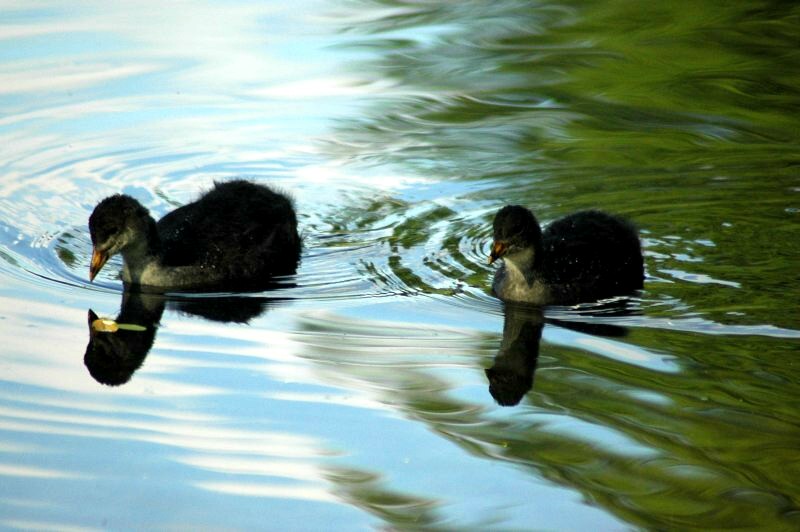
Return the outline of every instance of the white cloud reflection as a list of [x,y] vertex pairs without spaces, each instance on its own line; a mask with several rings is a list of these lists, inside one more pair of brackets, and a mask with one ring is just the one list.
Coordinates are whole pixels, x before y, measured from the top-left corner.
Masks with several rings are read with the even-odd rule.
[[79,478],[87,478],[85,475],[61,470],[30,466],[23,465],[15,463],[0,463],[0,476],[12,476],[32,478],[61,479],[70,478],[74,479]]
[[195,486],[206,490],[229,495],[234,495],[265,498],[294,499],[322,502],[338,502],[338,499],[325,489],[314,486],[272,484],[268,483],[226,482],[198,482]]
[[77,64],[34,64],[26,63],[9,70],[7,63],[4,67],[4,71],[0,73],[0,95],[17,94],[23,94],[42,91],[68,91],[84,87],[106,83],[112,80],[129,77],[154,71],[160,67],[156,65],[138,64],[120,65],[116,66],[102,63]]
[[[298,55],[309,56],[295,45],[291,49],[278,51],[283,43],[290,41],[292,32],[305,30],[306,15],[288,4],[240,3],[194,3],[190,9],[180,2],[139,1],[131,2],[83,2],[71,4],[69,11],[53,8],[58,3],[42,2],[38,4],[42,13],[54,13],[52,18],[43,18],[35,22],[7,20],[0,24],[0,41],[18,46],[26,40],[48,38],[53,43],[46,50],[48,56],[75,57],[85,60],[102,56],[123,47],[129,51],[127,56],[115,53],[117,60],[127,61],[133,56],[183,64],[181,78],[186,89],[197,83],[206,88],[216,86],[238,87],[269,78],[274,79],[290,77],[307,68]],[[108,69],[99,63],[62,66],[64,70],[28,78],[9,75],[2,80],[11,83],[3,87],[6,92],[45,88],[47,77],[55,74],[56,87],[64,88],[67,77],[77,86],[103,81],[102,73]],[[135,60],[130,64],[112,66],[111,71],[119,75],[137,74]],[[76,67],[83,75],[82,79],[68,74]]]
[[9,529],[28,530],[35,530],[41,532],[94,532],[104,530],[103,528],[98,528],[82,526],[76,526],[61,522],[46,521],[42,520],[14,519],[1,519],[0,525]]

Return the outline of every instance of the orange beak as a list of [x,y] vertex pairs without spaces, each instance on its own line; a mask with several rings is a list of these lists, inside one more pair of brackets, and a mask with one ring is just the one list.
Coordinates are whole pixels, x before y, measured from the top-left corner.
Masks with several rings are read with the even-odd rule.
[[89,278],[91,283],[96,276],[108,260],[108,255],[105,253],[94,248],[93,249],[92,256],[91,260]]
[[488,259],[488,263],[491,264],[504,255],[508,247],[507,243],[498,241],[493,242],[493,243],[490,255]]

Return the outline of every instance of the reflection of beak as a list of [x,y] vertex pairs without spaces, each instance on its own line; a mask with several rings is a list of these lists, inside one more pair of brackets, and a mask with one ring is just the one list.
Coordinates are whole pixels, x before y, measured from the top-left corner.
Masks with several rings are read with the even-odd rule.
[[89,278],[91,283],[108,259],[108,255],[104,252],[100,251],[96,248],[93,248],[92,256],[91,261]]
[[490,265],[495,261],[503,256],[508,248],[508,244],[504,242],[494,241],[492,247],[491,252],[488,261]]

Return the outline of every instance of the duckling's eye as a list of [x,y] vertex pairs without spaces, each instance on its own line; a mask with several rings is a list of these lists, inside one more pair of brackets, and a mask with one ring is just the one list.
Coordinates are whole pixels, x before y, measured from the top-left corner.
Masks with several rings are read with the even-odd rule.
[[116,225],[109,225],[101,228],[98,232],[98,236],[101,241],[106,240],[111,237],[118,234],[120,230],[120,226]]

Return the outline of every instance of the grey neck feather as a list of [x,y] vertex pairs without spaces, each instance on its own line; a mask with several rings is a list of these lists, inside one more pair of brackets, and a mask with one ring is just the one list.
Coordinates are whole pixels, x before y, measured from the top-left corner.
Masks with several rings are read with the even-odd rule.
[[145,240],[141,240],[127,246],[122,252],[123,260],[124,264],[123,269],[123,280],[127,283],[138,284],[142,284],[142,278],[146,271],[159,265],[159,260],[157,256],[151,252],[150,248]]
[[512,278],[523,279],[529,286],[532,285],[538,276],[534,266],[535,253],[533,248],[527,248],[515,253],[507,255],[503,257],[507,268]]
[[545,282],[541,279],[540,272],[534,268],[534,251],[532,247],[518,252],[503,256],[504,267],[497,272],[493,286],[494,293],[502,299],[509,301],[522,301],[540,305],[548,304],[550,300],[549,289]]
[[127,243],[120,252],[123,257],[123,279],[126,283],[141,284],[146,284],[144,277],[151,275],[153,271],[160,269],[160,242],[155,221],[148,216],[144,224],[144,229],[138,230],[131,228],[123,238]]

